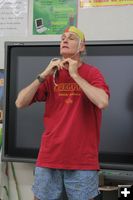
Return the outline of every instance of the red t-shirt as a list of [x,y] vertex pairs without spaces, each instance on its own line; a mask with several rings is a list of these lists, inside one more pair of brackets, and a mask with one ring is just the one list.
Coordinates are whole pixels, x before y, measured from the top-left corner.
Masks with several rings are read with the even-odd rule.
[[[44,122],[45,130],[42,136],[40,149],[36,165],[41,167],[45,167],[61,169],[88,170],[99,170],[98,150],[99,151],[100,128],[101,120],[101,110],[90,101],[75,81],[70,77],[69,72],[65,69],[59,71],[58,77],[56,79],[57,86],[53,81],[53,76],[49,76],[45,82],[40,85],[34,97],[32,102],[39,101],[46,101],[45,108]],[[78,69],[79,75],[86,80],[92,85],[105,90],[105,91],[109,96],[109,90],[102,75],[96,67],[91,66],[87,64],[82,64]]]

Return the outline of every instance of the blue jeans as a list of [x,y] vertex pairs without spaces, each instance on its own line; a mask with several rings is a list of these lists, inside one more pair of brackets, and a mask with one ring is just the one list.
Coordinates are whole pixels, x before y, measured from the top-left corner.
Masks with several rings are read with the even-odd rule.
[[56,169],[46,168],[36,167],[35,172],[35,180],[32,189],[33,192],[35,197],[40,200],[62,200],[62,194],[65,189],[67,196],[69,200],[88,200],[93,198],[99,194],[98,187],[98,171],[90,170],[70,170]]

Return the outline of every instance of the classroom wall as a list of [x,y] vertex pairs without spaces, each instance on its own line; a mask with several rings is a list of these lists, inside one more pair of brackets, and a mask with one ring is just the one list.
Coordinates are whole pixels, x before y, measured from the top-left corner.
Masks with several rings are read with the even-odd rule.
[[[78,4],[78,26],[85,34],[87,40],[91,41],[100,40],[133,40],[133,28],[132,24],[133,14],[133,6],[124,6],[118,7],[120,6],[113,7],[91,8],[81,9]],[[32,6],[33,0],[29,0],[29,7],[28,14],[29,12],[28,31],[28,36],[16,36],[0,37],[0,68],[4,68],[4,42],[7,41],[60,41],[60,35],[37,36],[32,36]],[[20,190],[21,199],[24,200],[26,199],[31,200],[33,199],[33,195],[31,191],[31,187],[33,180],[33,174],[34,164],[22,163],[14,163],[15,168]],[[17,196],[15,192],[15,185],[11,169],[9,164],[9,172],[10,200],[18,200]]]

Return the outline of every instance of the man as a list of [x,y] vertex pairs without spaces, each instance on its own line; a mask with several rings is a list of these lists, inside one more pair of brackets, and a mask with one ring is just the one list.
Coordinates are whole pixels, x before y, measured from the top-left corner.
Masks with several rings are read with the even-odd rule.
[[102,109],[108,106],[109,90],[102,75],[97,68],[84,63],[81,60],[81,55],[85,50],[85,38],[83,33],[76,27],[73,26],[66,29],[61,38],[60,49],[61,59],[52,59],[48,66],[44,70],[31,84],[20,92],[16,101],[16,106],[19,108],[27,106],[37,101],[46,101],[46,106],[44,118],[45,132],[42,136],[41,144],[35,171],[35,180],[33,188],[35,199],[40,200],[60,200],[63,190],[65,189],[67,196],[69,200],[89,200],[98,195],[98,172],[99,168],[98,155],[99,142],[100,132],[101,116]]

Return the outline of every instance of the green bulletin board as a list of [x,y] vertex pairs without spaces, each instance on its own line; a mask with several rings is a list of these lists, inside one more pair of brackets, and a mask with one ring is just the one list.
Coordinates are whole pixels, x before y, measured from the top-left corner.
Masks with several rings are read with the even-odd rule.
[[57,34],[62,34],[65,28],[72,25],[76,26],[77,24],[77,6],[78,1],[76,0],[34,0],[33,3],[33,35],[38,35]]

